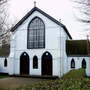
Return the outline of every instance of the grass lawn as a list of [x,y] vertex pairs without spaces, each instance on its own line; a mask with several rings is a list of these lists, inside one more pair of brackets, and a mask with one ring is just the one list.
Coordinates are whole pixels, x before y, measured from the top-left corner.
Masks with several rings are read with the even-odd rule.
[[[31,85],[26,87],[27,88],[22,88],[22,90],[29,90],[27,89],[36,90],[90,90],[90,78],[86,77],[85,74],[85,70],[84,69],[81,69],[77,70],[73,70],[66,74],[61,78],[56,80],[52,80],[41,82],[40,83]],[[31,89],[32,88],[34,89]]]
[[9,75],[5,74],[7,75],[3,74],[5,75],[1,74],[0,75],[0,79],[9,77]]
[[[35,84],[23,86],[22,85],[21,87],[13,90],[17,90],[90,90],[90,78],[85,76],[85,70],[83,69],[79,69],[77,70],[73,70],[66,74],[61,78],[54,80],[49,80],[49,79],[45,81],[40,82]],[[4,89],[7,90],[12,90],[14,89]],[[3,77],[1,76],[0,76],[1,78]],[[3,88],[2,90],[4,90]]]

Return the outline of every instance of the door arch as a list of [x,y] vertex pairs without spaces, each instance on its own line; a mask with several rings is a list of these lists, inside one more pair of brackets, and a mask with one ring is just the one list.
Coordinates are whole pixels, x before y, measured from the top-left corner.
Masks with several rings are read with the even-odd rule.
[[42,56],[42,75],[52,75],[52,56],[49,52],[45,52]]
[[29,75],[29,55],[25,52],[23,52],[20,57],[20,73],[21,75],[25,74]]
[[86,62],[84,58],[82,61],[82,68],[86,69]]

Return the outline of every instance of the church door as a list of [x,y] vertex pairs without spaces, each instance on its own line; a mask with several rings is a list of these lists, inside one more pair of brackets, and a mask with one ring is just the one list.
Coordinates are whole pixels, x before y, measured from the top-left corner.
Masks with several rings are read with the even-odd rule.
[[42,56],[42,75],[52,75],[52,57],[50,53],[49,52],[45,52]]
[[20,74],[23,75],[29,75],[29,57],[27,53],[26,52],[22,53],[22,54],[20,58]]

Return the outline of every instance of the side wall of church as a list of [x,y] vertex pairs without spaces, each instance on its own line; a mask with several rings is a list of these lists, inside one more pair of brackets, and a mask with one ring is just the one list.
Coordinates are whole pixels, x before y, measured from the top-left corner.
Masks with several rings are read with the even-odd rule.
[[66,48],[66,40],[69,40],[70,39],[66,33],[62,27],[59,33],[60,34],[59,37],[59,48],[58,48],[60,51],[60,61],[59,59],[60,65],[59,64],[60,68],[59,66],[60,69],[60,76],[63,76],[63,74],[67,73],[68,70],[67,69],[68,66],[67,61]]
[[86,75],[90,77],[90,56],[87,62],[86,74]]
[[75,56],[73,57],[68,57],[68,71],[72,70],[74,68],[71,68],[71,60],[73,59],[75,62],[75,69],[77,69],[82,68],[82,64],[83,58],[86,62],[86,70],[87,70],[90,57],[80,56],[81,57],[77,56],[78,57]]

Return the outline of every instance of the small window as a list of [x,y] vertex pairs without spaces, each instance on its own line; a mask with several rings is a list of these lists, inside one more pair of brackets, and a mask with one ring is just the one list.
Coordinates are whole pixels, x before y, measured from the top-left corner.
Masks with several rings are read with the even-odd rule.
[[73,68],[74,70],[75,66],[75,62],[73,58],[71,61],[71,68]]
[[86,69],[86,62],[84,58],[82,61],[82,68]]
[[7,59],[5,57],[4,63],[4,67],[7,67]]
[[33,69],[37,69],[38,67],[38,60],[37,56],[34,56],[33,59]]

